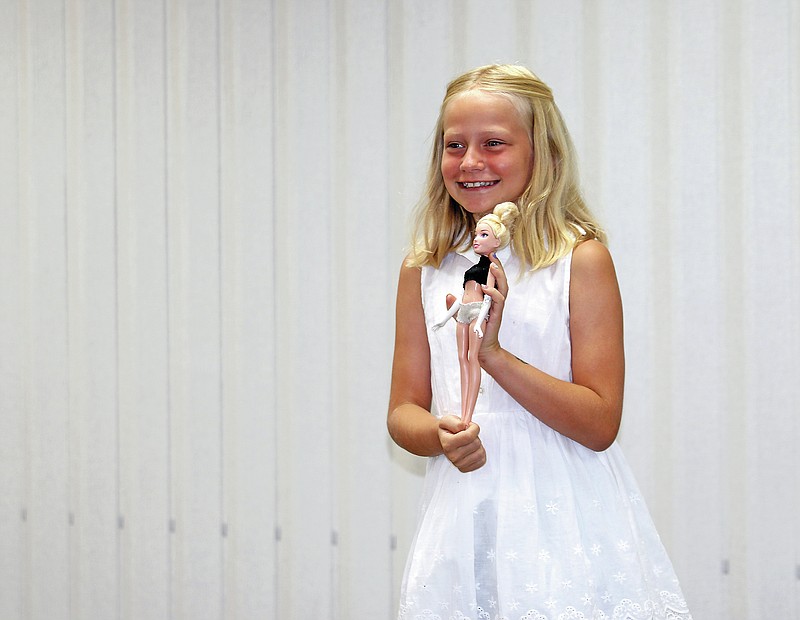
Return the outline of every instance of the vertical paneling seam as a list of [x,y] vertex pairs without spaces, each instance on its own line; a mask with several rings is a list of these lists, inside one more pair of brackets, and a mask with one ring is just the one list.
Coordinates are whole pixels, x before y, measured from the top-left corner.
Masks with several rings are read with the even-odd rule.
[[[800,54],[800,7],[797,2],[790,2],[790,16],[788,20],[788,35],[790,58],[797,58]],[[790,117],[789,135],[791,136],[789,170],[797,170],[800,165],[800,115],[795,114]],[[789,87],[789,109],[800,110],[800,70],[797,63],[790,63],[787,83]],[[795,174],[790,176],[791,180],[790,199],[794,205],[794,221],[789,222],[789,230],[797,230],[800,220],[800,178]],[[800,581],[800,529],[796,521],[793,534],[795,579]],[[800,505],[800,477],[795,476],[793,503],[795,511]],[[793,438],[796,444],[800,439],[800,416],[794,415]],[[800,251],[794,242],[793,268],[796,275],[800,269]],[[800,334],[795,322],[791,350],[797,351],[800,344]],[[795,588],[794,607],[795,616],[800,612],[800,588]],[[793,303],[796,310],[800,305],[800,293],[795,286],[793,292]],[[795,456],[794,472],[800,462]]]
[[463,41],[461,35],[467,31],[467,14],[466,1],[462,5],[461,0],[450,0],[449,5],[452,17],[449,30],[447,34],[450,44],[450,53],[449,72],[450,76],[462,73],[465,69],[465,55]]
[[530,0],[514,0],[513,5],[516,24],[516,29],[515,34],[516,40],[515,44],[516,56],[513,62],[523,62],[522,59],[532,59],[531,47],[529,34],[533,20],[532,14],[535,10],[535,3]]
[[[387,479],[390,483],[388,508],[389,512],[387,523],[389,539],[385,542],[389,545],[388,561],[386,566],[389,596],[387,602],[390,618],[392,617],[395,579],[394,567],[396,552],[396,540],[394,507],[395,501],[395,495],[391,490],[391,483],[393,475],[390,462]],[[386,44],[384,48],[384,69],[387,87],[390,83],[391,77],[391,46],[401,39],[392,35],[392,3],[387,1],[384,13],[383,25],[386,36]],[[391,96],[386,96],[384,100],[385,131],[384,136],[384,144],[392,144],[391,137]],[[385,237],[389,242],[392,237],[391,196],[389,195],[384,203],[388,211],[385,220]],[[390,274],[394,268],[391,261],[392,252],[388,251],[384,257],[386,273]],[[388,148],[385,151],[385,159],[384,164],[388,172],[391,168],[391,155],[392,149]],[[387,174],[387,189],[391,188],[391,174]],[[392,308],[391,294],[387,293],[389,297],[387,307]],[[393,351],[393,345],[389,351]]]
[[[333,210],[338,202],[346,206],[347,201],[341,199],[346,195],[345,178],[349,151],[346,137],[347,117],[347,94],[349,73],[347,63],[339,61],[346,58],[346,44],[348,0],[330,0],[328,19],[330,55],[327,87],[331,104],[328,108],[331,143],[338,145],[329,151],[330,166],[329,179]],[[329,456],[330,487],[336,491],[330,494],[329,517],[331,537],[329,551],[330,590],[329,594],[330,620],[339,620],[339,607],[344,598],[341,591],[346,582],[341,570],[342,558],[341,541],[337,544],[336,533],[341,534],[342,526],[340,515],[341,505],[348,500],[342,498],[342,486],[347,484],[347,473],[341,465],[339,454],[343,436],[349,431],[349,419],[342,424],[331,424],[329,437],[330,447]],[[331,341],[331,350],[343,353],[340,363],[333,365],[334,371],[328,385],[334,412],[338,412],[347,398],[347,385],[346,376],[349,365],[345,321],[348,305],[336,303],[326,317],[330,324],[328,331]],[[328,223],[329,232],[334,240],[330,249],[331,264],[334,273],[345,273],[347,250],[345,244],[334,241],[342,238],[342,220],[348,219],[349,214],[345,208],[345,217],[331,217]]]
[[23,521],[25,541],[22,572],[23,576],[22,583],[24,590],[21,603],[24,617],[30,619],[31,605],[31,535],[29,507],[31,503],[32,475],[31,402],[30,392],[31,346],[30,303],[31,291],[30,284],[23,274],[29,265],[31,248],[29,215],[30,203],[30,182],[25,173],[28,169],[30,160],[30,144],[25,135],[30,126],[30,108],[28,104],[30,84],[29,73],[30,61],[28,11],[26,0],[20,0],[18,7],[18,49],[19,61],[17,73],[18,139],[18,156],[19,217],[18,222],[20,243],[20,266],[23,326],[22,348],[24,357],[23,368],[21,375],[22,383],[21,407],[24,416],[23,435],[25,460],[23,472],[24,477],[21,513],[20,517]]
[[[68,4],[71,0],[62,0],[62,47],[61,52],[63,91],[62,108],[63,114],[62,121],[63,159],[63,203],[62,220],[64,244],[63,250],[64,280],[64,334],[66,359],[65,376],[66,402],[64,402],[66,443],[65,458],[67,514],[60,517],[69,519],[71,507],[73,485],[79,486],[78,482],[71,480],[73,455],[72,436],[72,362],[73,354],[70,335],[71,318],[69,301],[71,281],[70,277],[69,202],[69,110],[69,79],[67,58],[69,58],[68,31]],[[68,521],[66,532],[67,557],[65,581],[67,585],[67,618],[74,608],[72,581],[72,542],[75,536],[75,528],[70,526]]]
[[[672,311],[675,302],[672,287],[675,269],[669,254],[673,238],[673,224],[668,207],[677,193],[670,181],[674,167],[674,142],[672,128],[675,124],[676,106],[672,106],[673,88],[670,64],[673,52],[672,23],[674,16],[669,4],[657,4],[649,9],[651,41],[649,68],[651,72],[649,93],[653,114],[649,118],[655,138],[651,147],[650,172],[652,193],[650,197],[650,230],[659,231],[659,242],[651,244],[650,280],[654,295],[650,305],[652,352],[650,356],[651,367],[660,369],[653,377],[653,400],[648,407],[654,418],[652,442],[672,460],[674,456],[673,420],[675,408],[672,385],[675,380],[672,351],[676,338],[676,326]],[[654,511],[658,513],[663,527],[668,528],[670,541],[674,540],[675,515],[671,499],[674,488],[671,468],[657,465],[655,471],[655,487],[659,490],[654,499]]]
[[172,313],[170,275],[170,228],[169,215],[170,193],[170,152],[169,129],[170,93],[169,84],[169,64],[170,44],[168,0],[162,0],[163,48],[163,82],[162,86],[164,95],[163,120],[164,160],[164,223],[165,317],[166,355],[166,453],[166,496],[168,523],[164,524],[168,529],[169,534],[166,549],[166,563],[169,580],[167,587],[167,617],[172,619],[174,610],[174,592],[175,586],[173,552],[175,545],[175,518],[173,510],[173,500],[174,490],[172,448],[172,352],[171,317]]
[[[598,145],[601,141],[601,136],[606,124],[604,113],[606,108],[605,101],[601,94],[601,84],[604,76],[600,59],[597,22],[599,21],[597,15],[598,7],[593,3],[582,3],[581,8],[582,33],[583,37],[582,51],[584,64],[583,81],[583,125],[586,129],[584,138],[585,150],[587,154],[584,161],[589,161],[588,153],[592,153],[592,166],[587,172],[585,163],[583,172],[587,179],[584,186],[594,186],[594,195],[601,198],[604,194],[604,189],[606,185],[602,171],[602,163],[594,163],[597,159]],[[587,122],[587,119],[594,119],[594,122]]]
[[[745,494],[748,480],[739,464],[747,459],[745,434],[736,431],[738,426],[746,416],[742,411],[746,393],[744,360],[737,353],[736,347],[743,341],[744,310],[743,303],[738,294],[732,292],[742,283],[744,275],[742,256],[743,248],[743,217],[741,212],[745,182],[742,173],[746,166],[737,158],[726,161],[724,155],[729,152],[742,153],[743,134],[739,128],[744,122],[743,103],[743,78],[740,71],[742,58],[741,43],[743,25],[740,1],[718,9],[721,16],[720,85],[720,103],[723,107],[720,114],[721,132],[719,181],[722,214],[719,220],[723,226],[726,269],[723,273],[724,308],[723,325],[723,341],[727,344],[724,369],[728,378],[724,396],[725,409],[732,414],[724,442],[727,449],[726,470],[729,474],[725,484],[724,536],[727,548],[727,561],[731,574],[723,581],[723,612],[747,608],[747,594],[743,589],[735,587],[735,577],[747,569],[740,564],[744,556],[736,547],[734,531],[741,534],[733,525],[743,521],[746,529],[746,513],[742,519],[741,508],[735,511],[733,497],[735,487],[742,483]],[[746,547],[747,537],[742,535]]]
[[[278,406],[278,389],[273,389],[271,396],[272,423],[276,449],[272,450],[274,480],[272,488],[274,512],[273,553],[272,561],[273,565],[273,616],[277,617],[280,606],[279,594],[280,580],[279,576],[280,552],[280,531],[279,456],[277,448],[277,441],[280,424]],[[278,39],[278,15],[277,2],[269,2],[271,34],[270,39],[270,73],[272,77],[271,102],[270,111],[271,115],[269,132],[270,140],[270,160],[272,167],[272,179],[276,177],[277,148],[275,139],[278,115],[277,110],[278,101],[276,76],[278,76],[276,43]],[[278,365],[277,340],[274,334],[271,338],[271,385],[278,388]],[[271,230],[275,230],[278,224],[276,211],[277,197],[277,183],[273,182],[271,186]],[[269,265],[270,273],[268,274],[271,283],[275,286],[277,274],[277,244],[272,244]],[[272,306],[271,313],[273,326],[277,316],[278,308],[277,295],[273,293],[270,297]]]
[[[119,234],[119,185],[118,104],[118,68],[118,0],[111,0],[111,32],[112,126],[113,180],[113,209],[114,301],[114,357],[115,367],[114,376],[115,380],[114,393],[115,419],[115,486],[117,515],[123,515],[122,496],[121,492],[122,482],[121,452],[120,359],[120,335]],[[122,619],[122,545],[123,531],[119,526],[116,530],[116,614],[118,620]]]
[[224,334],[224,289],[223,252],[224,244],[223,225],[223,169],[222,114],[223,110],[221,81],[222,77],[222,54],[221,50],[222,42],[221,28],[222,12],[222,0],[215,0],[215,32],[216,44],[215,48],[216,94],[217,174],[217,256],[218,278],[217,282],[218,300],[218,351],[219,359],[218,374],[219,437],[218,456],[219,478],[218,505],[220,546],[218,559],[219,563],[220,620],[224,619],[226,606],[225,569],[226,540],[223,535],[225,524],[225,404],[225,374],[226,368]]

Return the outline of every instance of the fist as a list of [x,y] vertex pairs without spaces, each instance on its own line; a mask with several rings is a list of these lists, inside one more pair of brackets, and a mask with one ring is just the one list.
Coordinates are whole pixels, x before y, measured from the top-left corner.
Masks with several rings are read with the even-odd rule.
[[486,452],[479,437],[480,427],[473,422],[465,427],[460,418],[451,415],[440,418],[438,434],[444,455],[462,472],[465,473],[479,469],[486,463]]

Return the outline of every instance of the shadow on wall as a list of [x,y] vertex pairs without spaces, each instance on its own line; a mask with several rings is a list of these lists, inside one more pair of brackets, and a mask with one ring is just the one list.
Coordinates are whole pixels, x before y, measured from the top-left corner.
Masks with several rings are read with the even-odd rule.
[[387,438],[387,446],[391,460],[394,464],[398,465],[401,469],[407,473],[423,478],[425,474],[427,459],[412,454],[404,450],[398,446],[389,438]]

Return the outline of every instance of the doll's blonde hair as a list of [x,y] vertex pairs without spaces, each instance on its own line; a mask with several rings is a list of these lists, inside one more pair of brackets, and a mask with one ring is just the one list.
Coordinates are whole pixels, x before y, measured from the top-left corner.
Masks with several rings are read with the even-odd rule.
[[516,201],[520,214],[511,239],[512,249],[526,267],[536,269],[547,266],[569,253],[579,240],[593,238],[605,243],[607,238],[581,196],[574,145],[548,86],[525,67],[513,65],[489,65],[474,69],[456,78],[448,85],[434,132],[425,192],[417,207],[410,254],[406,264],[410,266],[439,266],[448,253],[461,247],[468,241],[472,228],[472,216],[453,200],[447,192],[441,172],[443,152],[443,116],[449,102],[468,91],[477,90],[505,97],[516,107],[530,132],[534,161],[530,183]]
[[491,213],[485,215],[479,219],[475,227],[477,229],[482,225],[487,225],[493,232],[499,243],[499,248],[504,248],[509,244],[516,220],[519,214],[518,206],[512,202],[504,202],[496,206]]

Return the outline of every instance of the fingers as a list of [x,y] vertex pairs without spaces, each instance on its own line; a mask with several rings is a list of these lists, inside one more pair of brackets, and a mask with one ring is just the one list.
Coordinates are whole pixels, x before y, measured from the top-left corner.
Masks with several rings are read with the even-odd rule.
[[492,264],[490,267],[495,278],[495,287],[505,299],[509,289],[508,284],[507,277],[501,262],[495,252],[489,256],[490,261]]
[[486,462],[486,456],[485,451],[482,446],[477,450],[466,454],[462,457],[460,456],[454,460],[450,461],[463,473],[468,473],[476,470],[484,466]]
[[453,434],[466,430],[465,426],[462,422],[460,418],[453,415],[446,415],[439,419],[439,429],[447,432]]
[[500,292],[496,287],[490,287],[482,284],[482,292],[490,296],[492,300],[493,306],[498,303],[503,304],[505,300],[505,295]]
[[486,453],[479,436],[480,427],[476,424],[471,422],[465,429],[460,419],[454,416],[446,416],[440,419],[440,441],[446,457],[461,471],[465,473],[482,467],[486,462]]
[[492,299],[491,311],[488,320],[483,329],[484,333],[479,355],[484,355],[489,352],[499,349],[498,336],[503,314],[505,300],[509,290],[507,277],[502,265],[496,254],[491,254],[490,258],[491,264],[491,273],[495,280],[494,287],[484,286],[482,291]]
[[490,267],[492,276],[494,277],[494,287],[487,286],[483,286],[483,292],[491,297],[493,304],[503,304],[508,294],[509,289],[507,277],[501,262],[495,253],[490,256],[491,265]]

